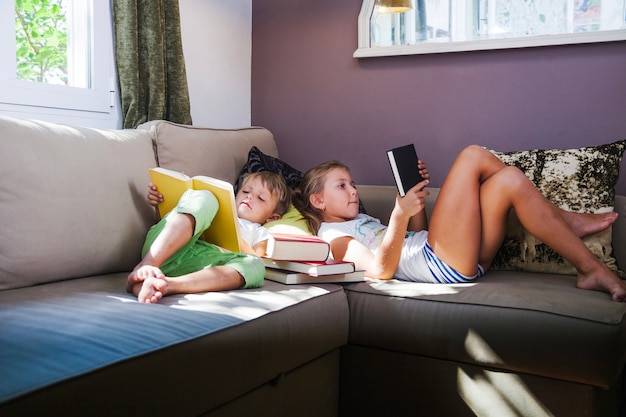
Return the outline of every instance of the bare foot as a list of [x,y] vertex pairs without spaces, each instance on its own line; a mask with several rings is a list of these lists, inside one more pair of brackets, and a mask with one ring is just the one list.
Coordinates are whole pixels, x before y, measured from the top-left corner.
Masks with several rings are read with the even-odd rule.
[[138,294],[138,301],[144,303],[155,303],[159,301],[165,294],[167,290],[168,286],[166,279],[156,278],[151,277],[144,280],[141,288]]
[[618,214],[617,212],[600,213],[595,214],[591,213],[584,213],[564,212],[562,216],[578,237],[583,238],[589,235],[605,230],[617,220]]
[[139,284],[142,283],[145,279],[150,278],[159,278],[161,279],[165,277],[162,271],[158,267],[139,263],[134,269],[129,276],[127,280],[126,287],[126,291],[130,293],[137,295],[137,291],[133,289]]
[[622,280],[605,266],[603,265],[598,269],[586,274],[579,273],[577,283],[577,287],[582,289],[600,291],[609,293],[613,301],[622,302],[626,302],[626,282]]

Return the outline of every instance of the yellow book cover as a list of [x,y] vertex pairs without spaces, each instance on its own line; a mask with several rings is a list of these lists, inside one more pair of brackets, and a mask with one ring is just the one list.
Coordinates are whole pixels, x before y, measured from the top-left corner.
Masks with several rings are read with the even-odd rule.
[[152,182],[163,196],[163,200],[158,206],[159,213],[162,217],[175,207],[183,193],[188,189],[209,190],[215,195],[219,203],[219,209],[211,225],[202,236],[203,240],[212,243],[232,252],[241,252],[241,240],[235,202],[233,186],[228,182],[206,176],[198,176],[190,177],[183,173],[160,167],[150,169],[150,176]]

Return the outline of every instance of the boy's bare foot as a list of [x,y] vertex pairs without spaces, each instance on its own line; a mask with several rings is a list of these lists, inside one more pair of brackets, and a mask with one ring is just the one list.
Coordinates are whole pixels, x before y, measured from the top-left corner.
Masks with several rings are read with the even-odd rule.
[[164,296],[167,291],[168,285],[166,279],[159,278],[155,278],[151,277],[144,280],[141,288],[138,294],[138,301],[144,303],[156,303]]
[[612,300],[618,302],[626,302],[626,282],[622,280],[605,266],[603,265],[599,269],[586,274],[579,273],[577,283],[577,287],[582,289],[608,292],[611,296]]
[[591,213],[584,213],[564,212],[563,217],[578,237],[583,238],[589,235],[605,230],[617,220],[618,214],[617,212],[600,213],[595,214]]
[[129,275],[126,285],[126,292],[137,294],[132,288],[137,284],[142,283],[145,279],[150,278],[159,278],[161,279],[165,277],[162,271],[157,267],[150,265],[139,263]]

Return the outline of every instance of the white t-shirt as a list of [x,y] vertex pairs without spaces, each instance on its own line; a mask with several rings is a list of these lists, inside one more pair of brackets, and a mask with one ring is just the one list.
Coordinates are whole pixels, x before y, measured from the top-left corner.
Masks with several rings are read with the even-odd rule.
[[[368,248],[375,254],[378,250],[388,228],[377,219],[365,214],[358,214],[354,219],[344,222],[322,223],[317,235],[328,242],[340,237],[350,236]],[[419,232],[407,231],[403,243],[400,261],[394,276],[405,280],[425,282],[433,282],[432,275],[426,263],[422,250],[427,240],[428,232],[424,230]]]
[[260,224],[256,223],[243,219],[239,218],[240,229],[242,234],[242,238],[252,247],[256,244],[262,241],[269,239],[269,231]]

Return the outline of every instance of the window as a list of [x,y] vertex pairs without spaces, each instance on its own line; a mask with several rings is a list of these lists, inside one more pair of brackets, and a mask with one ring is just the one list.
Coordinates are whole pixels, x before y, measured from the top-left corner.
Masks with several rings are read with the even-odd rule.
[[112,99],[113,81],[113,60],[111,26],[109,2],[89,0],[0,0],[0,105],[11,106],[12,110],[32,107],[69,110],[73,112],[83,112],[109,114],[114,103]]
[[465,0],[412,0],[412,9],[401,13],[385,13],[375,7],[375,0],[364,0],[359,18],[359,49],[354,53],[355,57],[427,53],[553,45],[560,44],[626,40],[626,0]]

